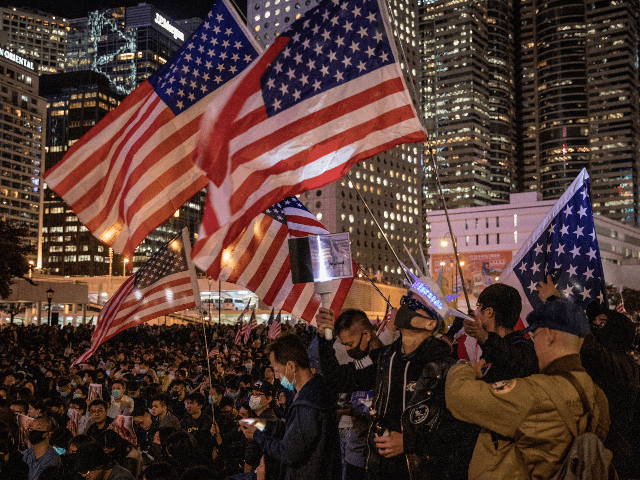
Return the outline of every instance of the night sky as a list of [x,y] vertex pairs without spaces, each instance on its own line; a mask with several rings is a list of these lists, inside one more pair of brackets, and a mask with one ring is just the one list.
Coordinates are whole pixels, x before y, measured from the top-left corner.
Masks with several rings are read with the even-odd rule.
[[[176,19],[196,17],[204,18],[211,8],[214,0],[150,0],[145,2],[142,0],[100,0],[94,3],[86,0],[66,0],[62,2],[53,2],[50,0],[29,0],[23,3],[17,1],[9,3],[1,3],[5,7],[9,5],[41,10],[55,15],[59,15],[65,18],[74,18],[86,16],[87,12],[103,8],[108,8],[126,6],[134,6],[140,3],[145,3],[153,5],[165,13]],[[235,0],[236,4],[246,13],[246,0]]]

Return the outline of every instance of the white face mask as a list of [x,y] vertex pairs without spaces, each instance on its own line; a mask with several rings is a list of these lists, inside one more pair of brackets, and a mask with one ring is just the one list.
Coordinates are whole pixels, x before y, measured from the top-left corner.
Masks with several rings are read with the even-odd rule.
[[249,399],[249,405],[250,407],[254,412],[260,409],[261,405],[261,400],[259,396],[254,396],[252,395]]

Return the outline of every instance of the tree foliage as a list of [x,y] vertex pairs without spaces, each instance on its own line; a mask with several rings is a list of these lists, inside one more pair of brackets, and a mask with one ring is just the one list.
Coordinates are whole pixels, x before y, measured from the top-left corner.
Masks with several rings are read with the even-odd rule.
[[27,277],[29,270],[28,255],[34,253],[33,248],[23,240],[28,236],[28,229],[16,226],[4,220],[0,220],[0,298],[6,298],[12,293],[11,286],[16,278],[23,278],[28,281]]

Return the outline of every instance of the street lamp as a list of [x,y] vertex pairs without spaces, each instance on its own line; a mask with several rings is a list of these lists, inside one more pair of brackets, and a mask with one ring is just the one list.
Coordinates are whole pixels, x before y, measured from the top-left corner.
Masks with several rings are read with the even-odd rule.
[[48,325],[51,326],[51,309],[52,299],[54,294],[54,290],[50,287],[46,292],[47,296],[48,310]]
[[123,263],[123,276],[126,276],[127,265],[129,261],[129,259],[128,258],[124,258]]

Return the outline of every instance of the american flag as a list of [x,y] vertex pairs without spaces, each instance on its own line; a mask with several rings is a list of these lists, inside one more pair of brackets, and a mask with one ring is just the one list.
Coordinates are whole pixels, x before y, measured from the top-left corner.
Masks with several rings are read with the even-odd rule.
[[[243,337],[245,335],[245,331],[249,328],[248,323],[245,327],[244,320],[244,315],[248,312],[249,308],[249,303],[248,301],[245,307],[238,318],[237,322],[238,328],[234,342],[236,345],[240,345]],[[246,343],[246,339],[245,341],[244,343]]]
[[255,328],[257,328],[257,320],[255,314],[255,310],[254,308],[251,315],[250,320],[247,324],[243,326],[243,343],[245,344],[248,342],[251,332]]
[[111,112],[71,148],[63,160],[45,174],[46,183],[63,198],[92,233],[115,250],[129,256],[149,233],[173,214],[187,201],[207,185],[207,179],[194,164],[197,134],[206,108],[218,94],[218,90],[249,65],[262,51],[227,0],[221,0],[216,3],[204,22],[192,35],[172,59],[127,97],[120,106]]
[[170,313],[194,308],[200,304],[200,296],[194,267],[190,260],[190,244],[186,227],[159,250],[133,275],[129,277],[104,306],[98,317],[96,328],[93,334],[90,348],[74,361],[74,365],[85,362],[96,350],[100,345],[124,330]]
[[272,339],[276,339],[279,334],[280,334],[281,330],[281,312],[280,310],[276,317],[273,321],[270,327],[268,334],[268,338]]
[[520,317],[524,320],[529,312],[542,304],[536,288],[539,282],[546,280],[548,274],[558,273],[557,288],[567,300],[586,308],[589,303],[595,300],[607,306],[604,276],[598,243],[596,236],[591,202],[588,173],[584,168],[578,176],[515,256],[511,263],[500,276],[499,281],[513,286],[519,291],[523,300],[523,309]]
[[621,302],[616,306],[616,311],[620,313],[625,314],[627,313],[625,307],[624,308],[624,303],[621,298]]
[[391,317],[395,314],[396,310],[392,307],[390,307],[387,303],[387,310],[383,319],[377,330],[376,335],[380,335],[387,327],[390,321]]
[[[194,258],[195,264],[214,278],[243,286],[254,292],[267,305],[287,311],[310,323],[315,322],[315,315],[321,304],[321,297],[315,293],[313,284],[292,284],[289,256],[288,238],[327,234],[327,230],[304,206],[296,197],[290,197],[272,206],[253,220],[251,224],[240,233],[224,251],[201,250]],[[333,311],[340,312],[354,278],[335,280],[335,287],[330,295],[331,307]],[[211,237],[221,241],[222,231]]]
[[[512,286],[518,290],[522,299],[521,319],[516,326],[516,330],[526,327],[526,315],[542,304],[535,287],[542,281],[546,283],[548,274],[557,275],[556,287],[566,300],[578,304],[584,308],[595,299],[608,308],[603,270],[593,217],[590,193],[590,184],[588,172],[584,168],[517,253],[510,264],[501,274],[498,281]],[[458,351],[460,358],[478,360],[482,352],[475,339],[465,334],[458,340]]]
[[[194,253],[212,252],[215,258],[234,241],[254,218],[271,205],[287,197],[328,184],[342,177],[353,164],[400,144],[426,141],[426,135],[420,123],[403,78],[383,0],[326,0],[308,11],[277,39],[271,47],[246,70],[210,105],[203,122],[197,162],[210,179],[204,216]],[[222,239],[210,240],[217,230],[223,230]]]

